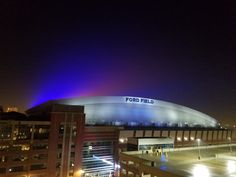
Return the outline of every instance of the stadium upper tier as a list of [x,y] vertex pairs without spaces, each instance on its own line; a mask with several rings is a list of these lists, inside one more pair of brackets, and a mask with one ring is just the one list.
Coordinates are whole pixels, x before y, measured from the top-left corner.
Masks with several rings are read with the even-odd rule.
[[125,96],[101,96],[97,97],[85,97],[69,99],[52,100],[50,103],[64,104],[69,105],[83,105],[85,110],[86,118],[86,124],[105,124],[116,125],[143,126],[181,126],[179,127],[186,126],[193,127],[197,126],[206,127],[215,127],[219,124],[215,119],[205,114],[187,107],[172,103],[164,101],[153,99],[137,97]]

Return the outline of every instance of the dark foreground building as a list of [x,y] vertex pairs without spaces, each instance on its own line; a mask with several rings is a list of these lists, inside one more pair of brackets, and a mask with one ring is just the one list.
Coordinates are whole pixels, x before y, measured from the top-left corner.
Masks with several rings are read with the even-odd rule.
[[1,113],[0,128],[0,176],[9,177],[67,177],[71,176],[75,177],[80,176],[117,176],[119,171],[119,154],[121,151],[134,150],[139,150],[144,151],[152,149],[194,146],[198,145],[196,139],[201,140],[201,145],[207,145],[231,143],[236,141],[236,131],[221,128],[216,120],[204,114],[186,107],[170,103],[152,99],[133,97],[90,97],[88,98],[50,101],[32,108],[27,111],[27,116],[23,115],[18,116],[8,113]]

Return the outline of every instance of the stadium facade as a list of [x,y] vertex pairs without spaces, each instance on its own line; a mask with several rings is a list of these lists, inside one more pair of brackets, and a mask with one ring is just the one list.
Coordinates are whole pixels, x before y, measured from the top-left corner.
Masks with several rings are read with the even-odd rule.
[[139,142],[136,150],[150,150],[150,148],[167,148],[192,146],[196,146],[196,139],[201,139],[203,144],[216,144],[229,143],[229,137],[231,142],[236,142],[236,132],[232,130],[220,128],[217,121],[213,118],[207,115],[192,109],[179,105],[154,99],[125,96],[106,96],[104,97],[87,97],[76,99],[53,100],[34,107],[26,111],[28,116],[13,116],[9,114],[2,116],[0,121],[1,125],[0,158],[0,176],[9,177],[66,177],[71,176],[75,177],[80,176],[118,176],[119,172],[119,153],[134,148],[131,142]]
[[217,121],[213,118],[207,115],[195,110],[191,109],[187,107],[168,102],[153,99],[136,97],[124,96],[102,96],[98,97],[88,97],[76,99],[71,99],[55,100],[49,103],[53,103],[69,105],[83,105],[86,116],[86,125],[103,124],[110,124],[120,126],[120,125],[139,126],[177,126],[181,127],[184,126],[197,127],[195,126],[204,127],[217,127]]

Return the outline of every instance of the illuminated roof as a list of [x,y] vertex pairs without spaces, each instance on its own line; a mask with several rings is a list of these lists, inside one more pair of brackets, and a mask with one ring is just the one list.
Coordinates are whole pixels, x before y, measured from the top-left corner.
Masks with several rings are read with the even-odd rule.
[[213,118],[205,114],[187,107],[172,103],[159,100],[146,98],[125,96],[101,96],[97,97],[86,97],[69,99],[53,100],[52,102],[54,103],[70,105],[83,105],[86,116],[86,124],[100,124],[123,125],[127,125],[134,126],[141,125],[148,126],[152,125],[159,126],[190,126],[215,127],[218,122]]

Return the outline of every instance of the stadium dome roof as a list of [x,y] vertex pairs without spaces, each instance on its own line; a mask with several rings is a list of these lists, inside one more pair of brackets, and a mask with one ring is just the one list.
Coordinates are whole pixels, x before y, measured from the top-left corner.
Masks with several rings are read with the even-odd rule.
[[215,119],[205,114],[187,107],[172,103],[164,101],[154,99],[137,97],[125,96],[99,96],[97,97],[85,97],[69,99],[63,99],[50,101],[50,102],[59,104],[72,105],[83,105],[85,110],[86,118],[86,124],[105,124],[116,125],[143,126],[179,126],[181,127],[186,126],[193,127],[197,126],[206,127],[216,127],[218,123]]

